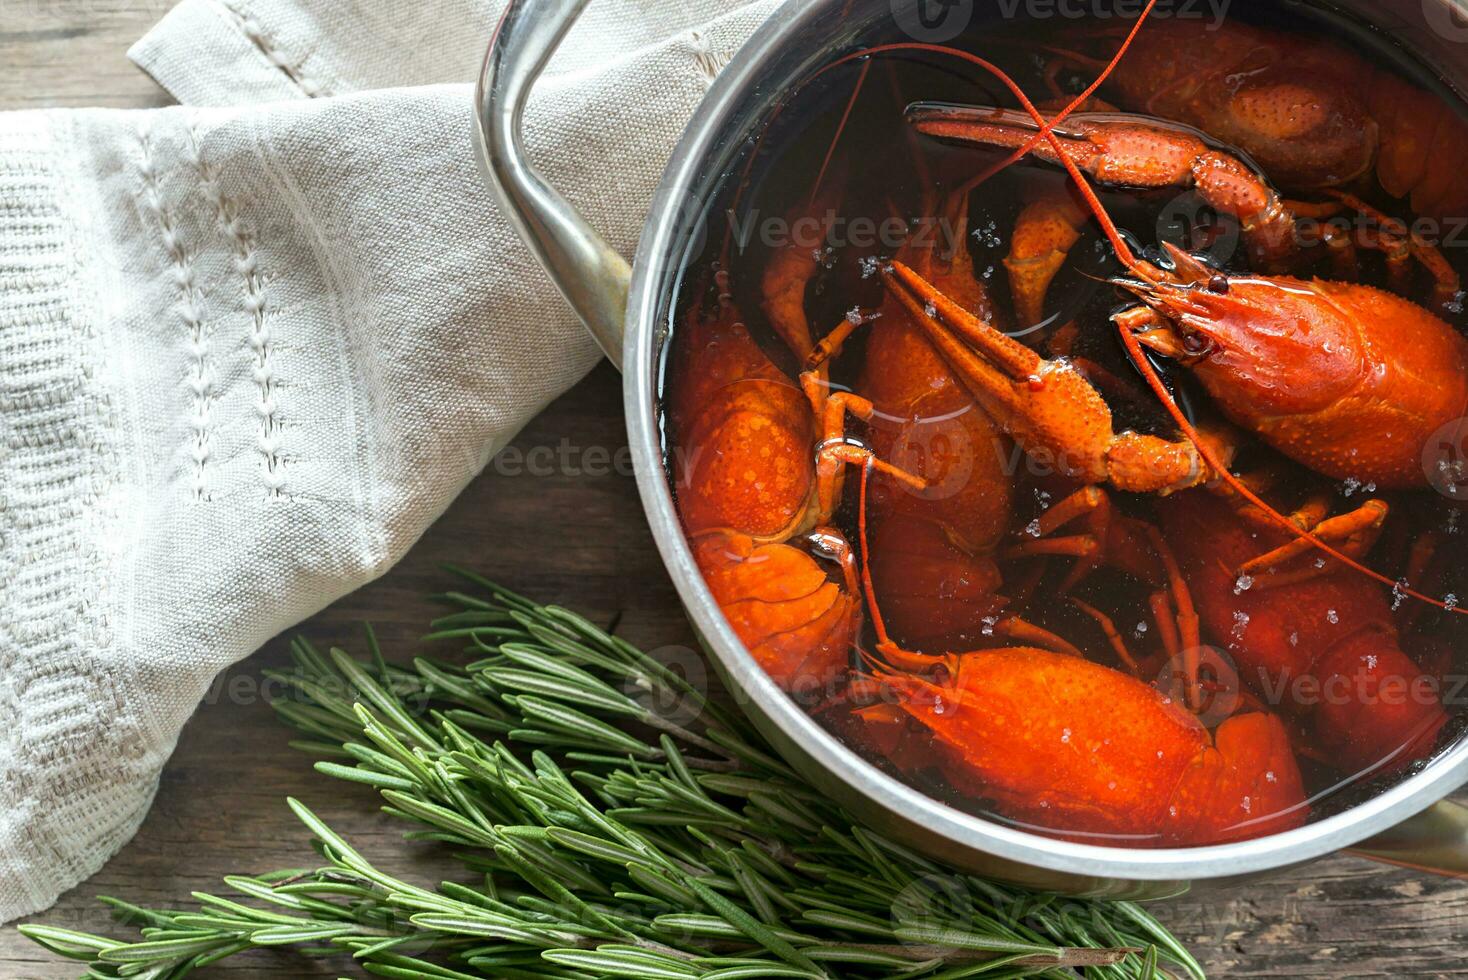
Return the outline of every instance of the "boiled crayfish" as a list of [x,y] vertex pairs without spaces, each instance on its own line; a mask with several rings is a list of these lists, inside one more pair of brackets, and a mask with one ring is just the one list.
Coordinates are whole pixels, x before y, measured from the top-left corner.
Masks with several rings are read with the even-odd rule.
[[[669,413],[677,444],[674,466],[679,510],[704,578],[732,627],[767,673],[788,691],[828,688],[847,668],[860,618],[851,553],[841,533],[827,526],[839,495],[841,470],[849,462],[864,462],[871,455],[842,437],[846,412],[870,416],[867,404],[843,393],[829,394],[817,375],[807,374],[797,386],[754,341],[729,291],[728,273],[716,273],[717,302],[712,314],[696,303],[686,317],[674,371],[680,380],[671,395]],[[843,573],[833,582],[811,554],[788,543],[803,536],[815,552],[829,556]]]
[[[931,676],[901,671],[878,673],[898,705],[862,709],[863,720],[870,726],[895,726],[892,732],[865,735],[912,764],[916,753],[962,795],[990,801],[1002,815],[1029,828],[1091,842],[1151,846],[1203,846],[1283,831],[1302,824],[1309,812],[1286,727],[1273,715],[1252,710],[1227,718],[1211,734],[1185,706],[1144,682],[1089,661],[1043,649],[1018,647],[971,652],[955,657]],[[901,744],[908,739],[920,740],[917,748]]]
[[[1273,184],[1290,193],[1326,200],[1292,205],[1316,221],[1355,212],[1356,221],[1324,223],[1319,230],[1337,278],[1356,278],[1360,248],[1384,252],[1394,290],[1410,291],[1414,262],[1423,265],[1434,279],[1432,301],[1436,308],[1459,309],[1462,299],[1459,277],[1431,240],[1451,233],[1444,222],[1460,218],[1468,196],[1459,175],[1468,157],[1468,124],[1452,105],[1328,40],[1284,31],[1268,31],[1234,20],[1212,26],[1185,20],[1153,23],[1128,42],[1126,61],[1104,76],[1108,95],[1125,108],[1189,126],[1249,155]],[[1407,199],[1420,220],[1411,222],[1384,214],[1361,199],[1376,186],[1392,197]],[[1048,71],[1051,88],[1059,95],[1058,75],[1069,65],[1095,61],[1063,46]],[[1115,32],[1086,30],[1065,39],[1082,48]],[[1070,218],[1077,212],[1063,207],[1055,212]]]
[[[1126,109],[1188,124],[1248,153],[1275,184],[1294,194],[1311,194],[1334,188],[1360,187],[1372,179],[1393,198],[1408,198],[1415,214],[1440,218],[1461,215],[1468,204],[1468,188],[1461,176],[1468,159],[1468,126],[1455,107],[1326,38],[1253,26],[1233,17],[1217,25],[1194,19],[1153,20],[1132,40],[1121,67],[1105,76],[1107,97]],[[1099,66],[1105,63],[1086,53],[1098,43],[1114,48],[1118,32],[1085,27],[1062,38],[1054,68]]]
[[1375,584],[1348,569],[1338,567],[1275,586],[1238,578],[1232,570],[1269,545],[1287,546],[1291,539],[1280,530],[1249,516],[1216,495],[1191,491],[1161,503],[1162,524],[1172,538],[1191,542],[1179,561],[1198,604],[1202,624],[1212,640],[1227,651],[1243,683],[1258,696],[1308,728],[1308,743],[1327,766],[1350,773],[1393,771],[1430,753],[1446,718],[1435,682],[1402,649],[1390,601]]
[[[891,291],[871,321],[864,365],[856,390],[874,406],[870,438],[874,452],[926,481],[923,490],[889,477],[878,477],[866,517],[871,529],[870,568],[875,590],[885,607],[887,626],[905,641],[921,647],[949,647],[977,640],[981,634],[1036,641],[1041,632],[1009,610],[996,557],[1064,556],[1077,560],[1072,576],[1077,580],[1111,554],[1126,553],[1125,528],[1112,524],[1109,498],[1089,486],[1067,495],[1038,518],[1030,535],[1006,543],[1013,520],[1015,484],[1008,437],[932,343],[921,321],[899,294]],[[998,314],[987,290],[974,275],[971,257],[962,249],[946,255],[933,248],[905,248],[898,254],[937,279],[950,301],[985,320]],[[967,190],[950,193],[942,212],[953,227],[967,226]],[[1075,650],[1051,636],[1045,641]]]
[[[1303,823],[1309,811],[1287,730],[1275,715],[1252,708],[1228,714],[1211,733],[1187,705],[1137,678],[1054,648],[1013,647],[934,656],[903,650],[888,637],[875,595],[868,595],[883,664],[873,667],[872,680],[888,697],[854,713],[863,726],[856,737],[906,770],[936,769],[958,793],[990,802],[1009,820],[1075,839],[1149,846],[1202,846],[1287,830]],[[1159,538],[1157,548],[1169,566],[1170,602],[1157,605],[1178,621],[1157,624],[1162,635],[1187,636],[1197,631],[1189,588]]]
[[[870,561],[876,589],[885,601],[892,628],[908,642],[919,645],[959,643],[984,621],[995,622],[1006,602],[998,595],[1003,581],[992,555],[1011,529],[1014,483],[1003,467],[1004,438],[903,309],[887,301],[871,321],[863,372],[856,388],[876,409],[870,437],[874,451],[928,480],[929,488],[919,493],[893,480],[877,480],[870,515],[876,546]],[[966,251],[944,257],[932,249],[903,248],[966,307],[994,313],[988,292],[976,278]],[[946,209],[962,222],[966,201],[952,199]]]
[[[826,261],[827,250],[807,236],[778,249],[764,268],[761,307],[772,328],[804,362],[812,384],[820,384],[818,372],[859,329],[868,331],[864,370],[855,386],[868,427],[867,440],[876,457],[901,469],[877,474],[868,520],[872,530],[871,573],[887,612],[887,625],[906,642],[922,647],[956,645],[986,635],[1064,643],[1021,619],[1009,607],[996,557],[1064,555],[1078,560],[1072,575],[1077,580],[1109,554],[1120,562],[1128,558],[1125,524],[1111,521],[1109,498],[1088,486],[1062,500],[1039,518],[1034,533],[1009,541],[1015,492],[1011,444],[946,363],[905,304],[890,292],[874,314],[849,316],[813,347],[805,295]],[[941,283],[946,295],[986,319],[998,314],[964,247],[944,248],[910,235],[897,254]],[[968,188],[961,187],[923,205],[923,214],[936,210],[948,228],[965,228],[968,223]],[[836,203],[828,187],[787,218],[788,227],[817,228]],[[1058,533],[1075,525],[1076,533]]]

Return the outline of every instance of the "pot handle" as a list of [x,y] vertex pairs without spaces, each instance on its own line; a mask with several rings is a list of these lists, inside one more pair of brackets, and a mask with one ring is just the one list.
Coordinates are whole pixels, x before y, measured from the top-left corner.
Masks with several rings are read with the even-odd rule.
[[522,138],[522,117],[532,86],[589,0],[511,0],[491,42],[476,90],[475,133],[480,165],[505,214],[614,365],[621,368],[625,315],[631,267],[529,163]]
[[1385,863],[1450,877],[1468,878],[1468,808],[1445,799],[1388,830],[1349,849],[1348,853]]

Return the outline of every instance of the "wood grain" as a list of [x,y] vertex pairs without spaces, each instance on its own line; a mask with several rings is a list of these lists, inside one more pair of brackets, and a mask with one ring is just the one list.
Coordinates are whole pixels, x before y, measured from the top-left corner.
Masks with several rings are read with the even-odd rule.
[[0,0],[0,109],[22,109],[67,106],[147,107],[171,104],[173,100],[125,57],[128,47],[169,10],[171,0]]
[[[493,463],[394,571],[304,623],[301,630],[322,644],[358,644],[357,623],[370,618],[390,654],[411,655],[433,607],[423,597],[446,583],[439,563],[460,562],[540,599],[574,606],[598,620],[622,613],[622,634],[649,647],[693,642],[645,527],[632,479],[599,462],[625,446],[617,376],[604,366],[530,425],[515,445],[523,455],[540,446],[556,460],[547,473],[516,465],[514,454]],[[286,662],[286,642],[279,637],[254,657],[224,674],[185,731],[161,781],[157,802],[139,834],[100,873],[71,892],[39,920],[92,932],[112,928],[93,896],[108,893],[142,904],[180,905],[191,891],[216,888],[222,875],[315,863],[282,799],[298,796],[387,868],[427,883],[447,868],[431,848],[403,844],[399,825],[379,813],[373,793],[315,776],[308,759],[287,748],[287,735],[261,697],[261,670]],[[1405,873],[1342,856],[1229,891],[1197,894],[1154,908],[1218,977],[1468,977],[1468,883]],[[167,103],[167,97],[126,61],[123,51],[165,11],[162,0],[0,0],[0,108],[95,104],[140,107]],[[351,972],[350,963],[317,963],[284,952],[227,960],[208,975],[242,978],[336,977]],[[9,927],[0,929],[0,979],[51,980],[76,976],[77,969],[42,954]]]

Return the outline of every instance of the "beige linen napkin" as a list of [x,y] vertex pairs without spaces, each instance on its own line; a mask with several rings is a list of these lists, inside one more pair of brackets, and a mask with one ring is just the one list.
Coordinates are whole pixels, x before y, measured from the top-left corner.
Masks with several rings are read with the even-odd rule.
[[[131,54],[186,106],[151,111],[48,111],[0,114],[0,833],[0,922],[43,908],[98,867],[136,832],[179,732],[216,673],[289,626],[388,569],[523,423],[593,366],[598,354],[482,188],[470,141],[471,79],[504,1],[184,0]],[[540,168],[629,257],[666,156],[717,71],[775,5],[774,0],[595,0],[532,100],[525,131]]]

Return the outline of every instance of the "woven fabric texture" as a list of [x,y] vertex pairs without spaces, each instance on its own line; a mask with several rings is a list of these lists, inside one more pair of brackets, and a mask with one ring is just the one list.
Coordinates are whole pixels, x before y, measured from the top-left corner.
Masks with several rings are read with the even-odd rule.
[[[482,187],[470,138],[471,78],[503,1],[184,0],[131,54],[185,105],[149,111],[65,110],[0,114],[0,795],[0,922],[41,909],[102,865],[138,828],[178,734],[216,674],[299,620],[388,569],[521,425],[593,367],[599,354]],[[596,0],[534,95],[524,129],[540,168],[629,258],[667,155],[718,70],[775,6],[774,0]]]

